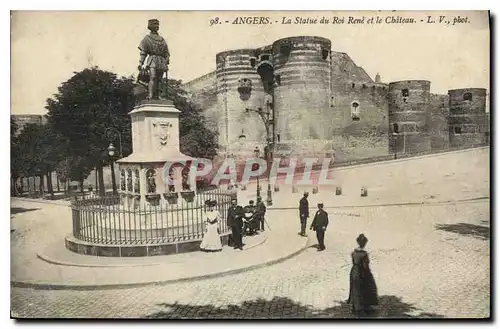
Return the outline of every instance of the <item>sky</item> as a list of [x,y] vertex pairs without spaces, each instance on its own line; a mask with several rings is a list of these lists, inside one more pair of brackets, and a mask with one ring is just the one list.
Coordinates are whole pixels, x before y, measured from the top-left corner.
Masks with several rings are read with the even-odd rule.
[[[257,47],[269,44],[280,38],[301,35],[328,37],[332,42],[332,50],[346,53],[373,78],[379,73],[383,82],[413,79],[430,80],[432,93],[446,94],[449,89],[472,87],[489,89],[490,38],[488,12],[393,12],[387,11],[329,12],[319,11],[297,12],[289,11],[285,12],[181,11],[71,11],[63,12],[47,11],[18,11],[11,14],[11,114],[44,114],[46,99],[56,93],[59,85],[70,78],[74,72],[92,66],[112,71],[121,76],[129,76],[136,73],[139,58],[138,43],[147,32],[147,20],[156,17],[160,22],[160,33],[167,40],[171,53],[169,78],[181,79],[185,82],[215,70],[215,54],[226,50]],[[281,24],[283,17],[294,18],[298,16],[305,18],[344,17],[346,23],[349,16],[360,18],[365,17],[365,24],[335,24],[285,25]],[[413,17],[418,21],[414,24],[367,24],[366,19],[377,16],[384,19],[388,16]],[[234,19],[242,16],[268,16],[273,24],[267,25],[230,24]],[[467,18],[467,23],[448,25],[441,23],[427,24],[429,14],[436,22],[441,14],[453,23],[453,17]],[[216,18],[225,23],[210,26],[210,20]]]

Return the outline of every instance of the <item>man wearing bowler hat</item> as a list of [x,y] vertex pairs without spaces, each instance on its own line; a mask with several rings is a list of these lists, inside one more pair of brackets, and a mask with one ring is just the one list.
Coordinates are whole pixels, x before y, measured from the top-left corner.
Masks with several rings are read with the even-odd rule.
[[325,250],[324,240],[325,232],[329,222],[328,215],[326,211],[324,211],[322,202],[321,202],[319,203],[318,204],[318,209],[315,215],[312,223],[310,229],[316,231],[316,234],[318,242],[319,248],[318,246],[318,251],[322,251]]

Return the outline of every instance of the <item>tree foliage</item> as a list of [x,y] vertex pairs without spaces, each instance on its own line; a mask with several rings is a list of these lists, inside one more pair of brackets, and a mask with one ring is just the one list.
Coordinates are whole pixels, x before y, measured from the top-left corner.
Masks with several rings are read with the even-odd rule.
[[67,81],[62,83],[54,97],[47,100],[48,119],[49,125],[53,131],[57,131],[59,136],[65,140],[65,149],[66,159],[59,165],[60,172],[69,163],[72,169],[70,175],[72,179],[77,178],[81,180],[85,179],[95,167],[101,168],[111,161],[107,155],[107,148],[110,142],[109,137],[106,133],[106,128],[114,128],[120,132],[124,157],[132,152],[131,141],[131,122],[128,114],[133,108],[135,101],[133,90],[133,79],[124,77],[118,78],[116,74],[93,67],[76,73]]
[[16,139],[17,140],[17,144],[15,152],[18,153],[12,158],[17,162],[16,167],[20,171],[28,175],[44,174],[52,170],[57,160],[57,153],[58,149],[54,135],[47,125],[35,124],[30,123],[26,125]]

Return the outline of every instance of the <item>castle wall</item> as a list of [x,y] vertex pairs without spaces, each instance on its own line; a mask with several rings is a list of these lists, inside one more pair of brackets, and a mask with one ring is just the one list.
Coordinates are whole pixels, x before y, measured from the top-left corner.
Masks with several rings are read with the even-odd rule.
[[[468,88],[464,89],[448,90],[449,102],[449,109],[450,109],[448,122],[450,147],[462,146],[470,146],[485,143],[488,137],[489,129],[488,117],[486,113],[486,89],[478,88]],[[467,94],[471,96],[469,100]]]
[[439,95],[431,94],[429,128],[430,134],[431,148],[436,150],[443,149],[447,149],[449,146],[449,140],[448,117],[449,111],[448,102],[448,95]]
[[[275,132],[278,141],[298,154],[309,155],[320,153],[334,147],[337,161],[342,161],[381,156],[397,152],[413,153],[459,146],[481,144],[489,138],[489,121],[485,112],[487,95],[486,90],[473,88],[468,89],[450,90],[448,95],[430,94],[430,82],[423,80],[409,80],[393,82],[389,84],[381,83],[378,73],[375,81],[345,53],[331,51],[331,41],[322,37],[302,36],[281,39],[260,48],[234,50],[218,53],[216,59],[217,67],[215,71],[187,83],[183,86],[192,94],[192,100],[201,106],[210,128],[216,130],[219,135],[220,154],[229,147],[228,153],[238,156],[250,152],[257,146],[263,149],[266,138],[265,127],[259,115],[253,111],[246,113],[245,108],[267,110],[265,98],[272,98],[276,120]],[[244,98],[241,92],[241,86],[245,79],[251,82],[251,92]],[[468,92],[472,93],[472,101],[464,101],[463,95]],[[353,103],[358,105],[354,110]]]
[[273,53],[275,69],[275,74],[279,75],[281,82],[274,87],[274,98],[277,124],[276,133],[280,135],[280,140],[296,143],[309,140],[322,140],[329,139],[331,132],[331,125],[324,120],[329,110],[330,84],[331,75],[330,68],[330,56],[331,44],[328,39],[316,37],[292,37],[276,41],[273,45]]
[[216,71],[212,71],[212,72],[206,74],[190,81],[181,85],[187,92],[193,93],[197,93],[199,91],[203,89],[212,87],[215,83],[216,79]]
[[[264,88],[260,78],[255,68],[250,65],[250,57],[254,57],[255,49],[243,49],[241,50],[228,51],[217,54],[216,60],[217,66],[216,76],[217,78],[217,105],[223,119],[219,121],[218,129],[219,131],[219,143],[222,149],[227,149],[230,153],[237,151],[241,147],[239,136],[243,134],[246,136],[246,143],[265,140],[265,128],[259,116],[255,113],[246,113],[245,108],[256,109],[263,106],[264,92]],[[245,78],[251,80],[252,88],[250,95],[248,99],[242,98],[238,90],[239,80]]]
[[343,86],[346,83],[372,83],[374,82],[363,69],[355,64],[348,54],[339,52],[331,52],[331,60],[332,66],[331,70],[332,74],[332,86],[336,89]]
[[[429,137],[430,103],[430,82],[423,80],[407,80],[389,83],[389,123],[390,127],[389,142],[389,151],[392,153],[396,152],[411,153],[428,151],[431,147],[431,142]],[[395,130],[395,124],[399,131],[399,134]]]
[[[369,83],[350,83],[337,84],[333,86],[330,114],[327,118],[332,118],[333,131],[332,136],[333,144],[336,151],[336,159],[340,161],[376,156],[388,155],[388,118],[387,85],[383,84]],[[353,103],[357,103],[359,112],[353,119]]]

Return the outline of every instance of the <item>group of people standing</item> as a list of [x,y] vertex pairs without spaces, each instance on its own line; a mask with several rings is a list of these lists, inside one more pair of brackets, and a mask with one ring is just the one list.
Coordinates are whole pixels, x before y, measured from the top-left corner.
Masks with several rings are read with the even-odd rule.
[[[377,287],[369,265],[369,257],[365,248],[368,240],[364,234],[360,234],[356,240],[358,247],[351,253],[352,265],[349,277],[349,295],[347,300],[347,304],[351,305],[351,310],[358,315],[364,315],[373,311],[372,306],[379,304],[378,299]],[[329,223],[328,214],[324,209],[324,204],[320,201],[317,205],[318,209],[315,214],[311,224],[310,229],[315,231],[318,242],[318,251],[322,251],[326,249],[324,242],[325,232]],[[306,236],[307,221],[309,217],[309,211],[308,192],[305,192],[299,203],[300,230],[299,235]]]
[[257,197],[257,204],[254,204],[254,200],[250,200],[248,205],[244,207],[238,205],[236,199],[232,199],[230,208],[228,209],[227,222],[228,227],[230,227],[231,231],[229,245],[232,245],[234,249],[243,250],[243,244],[242,239],[244,235],[253,235],[260,231],[265,231],[265,219],[266,207],[261,198],[262,197]]
[[[257,196],[257,204],[252,200],[244,207],[238,205],[236,199],[232,199],[227,214],[227,225],[231,230],[231,234],[229,238],[229,245],[236,249],[243,250],[243,245],[242,238],[246,235],[252,235],[256,234],[260,231],[265,231],[265,219],[266,207],[261,198]],[[208,200],[204,203],[208,210],[205,213],[205,234],[199,248],[204,251],[211,252],[222,250],[222,246],[219,232],[220,218],[219,212],[215,209],[217,202],[213,200]]]

